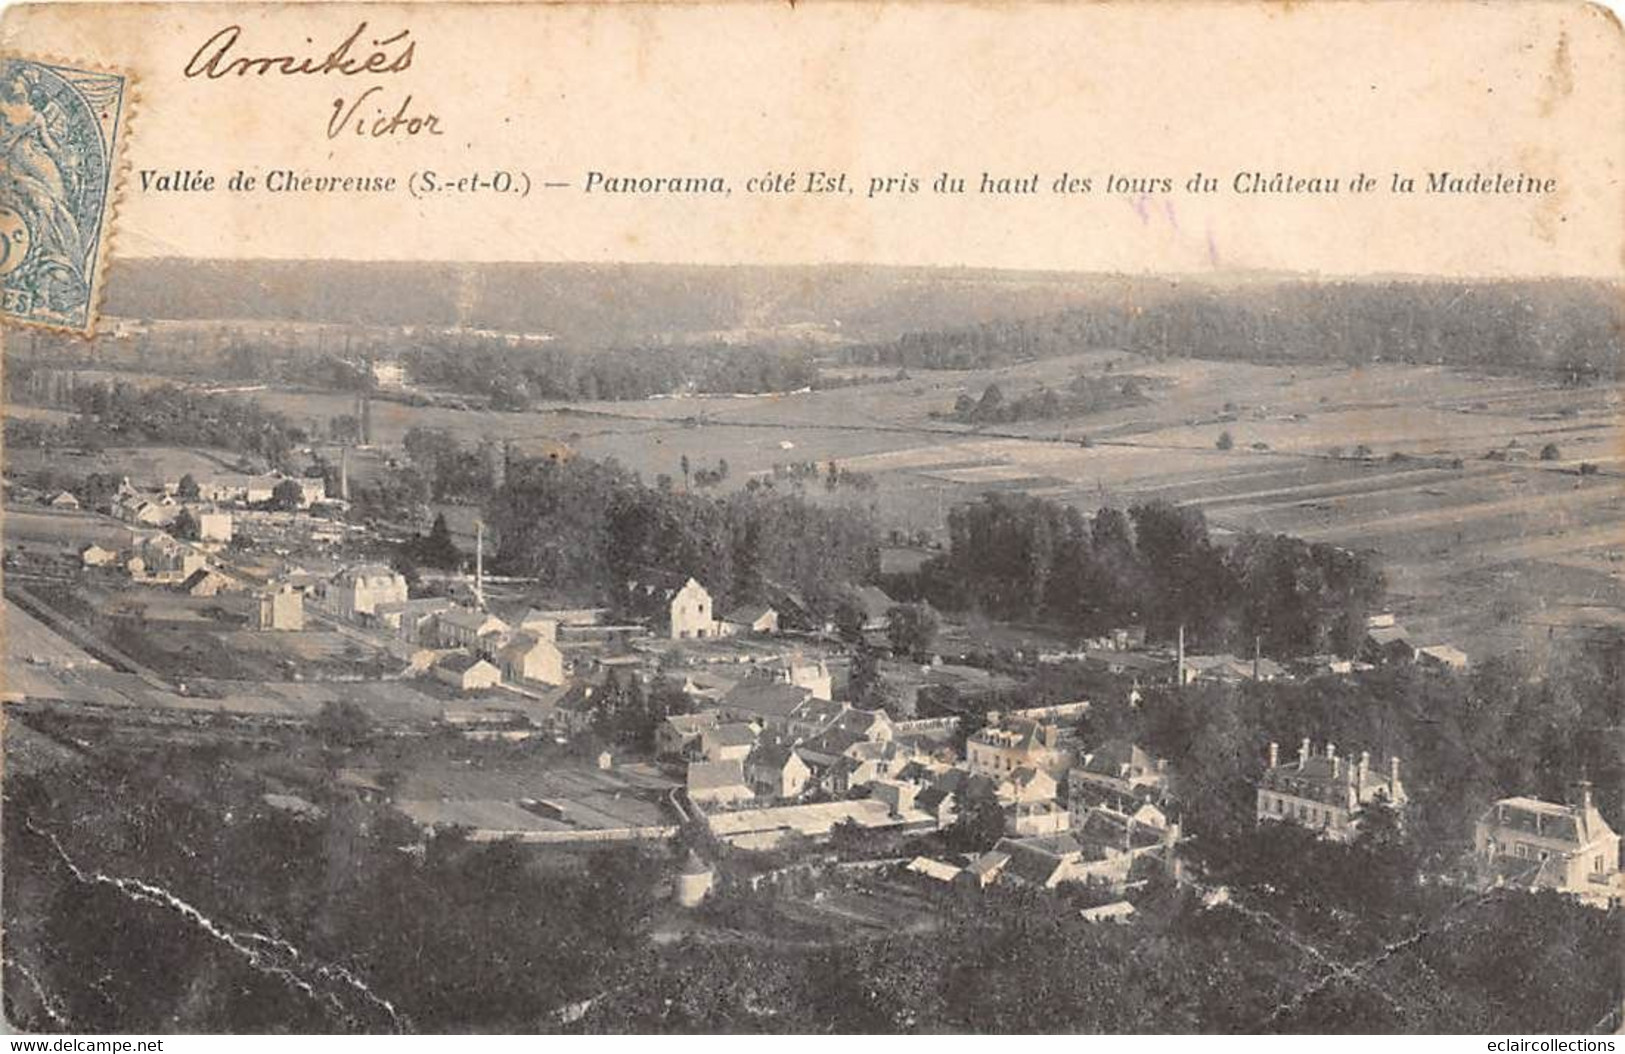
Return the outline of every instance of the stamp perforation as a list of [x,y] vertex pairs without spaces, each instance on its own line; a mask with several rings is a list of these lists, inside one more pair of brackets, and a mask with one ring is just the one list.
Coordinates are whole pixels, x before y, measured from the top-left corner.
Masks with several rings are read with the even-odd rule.
[[[119,216],[129,184],[128,142],[132,120],[139,107],[138,83],[130,71],[100,64],[77,61],[57,55],[18,51],[0,51],[0,62],[22,62],[54,70],[104,75],[118,78],[121,83],[118,104],[108,145],[106,164],[106,186],[96,230],[96,247],[85,278],[88,286],[82,326],[49,318],[21,316],[9,311],[0,311],[0,318],[6,325],[48,330],[88,339],[94,336],[99,317],[108,263],[114,251]],[[5,327],[0,327],[0,347],[3,343]],[[0,166],[9,166],[9,159],[0,158]]]

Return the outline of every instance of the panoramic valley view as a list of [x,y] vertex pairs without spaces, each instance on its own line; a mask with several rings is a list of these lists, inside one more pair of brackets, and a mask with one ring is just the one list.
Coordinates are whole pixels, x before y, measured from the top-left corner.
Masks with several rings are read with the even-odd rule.
[[95,340],[19,330],[5,342],[4,1000],[7,1019],[27,1029],[90,1032],[1614,1032],[1622,1027],[1620,829],[1625,820],[1625,428],[1618,385],[1625,312],[1617,286],[1583,282],[1143,278],[971,270],[158,261],[117,260]]

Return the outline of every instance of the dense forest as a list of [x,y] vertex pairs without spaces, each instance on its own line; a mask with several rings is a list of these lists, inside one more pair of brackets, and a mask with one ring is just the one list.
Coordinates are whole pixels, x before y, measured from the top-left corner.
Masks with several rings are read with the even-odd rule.
[[[633,968],[633,982],[607,990],[576,1028],[604,1032],[1053,1033],[1217,1033],[1576,1032],[1608,1020],[1618,983],[1593,965],[1608,958],[1622,934],[1618,916],[1606,920],[1561,898],[1506,892],[1482,898],[1439,887],[1422,887],[1382,847],[1336,847],[1280,830],[1260,834],[1259,864],[1283,870],[1237,869],[1223,874],[1228,902],[1209,905],[1200,889],[1156,883],[1142,893],[1133,926],[1091,926],[1063,896],[1031,890],[997,890],[963,899],[942,895],[942,926],[926,936],[903,933],[833,946],[803,947],[766,938],[722,942],[696,938],[642,957]],[[1505,963],[1510,948],[1530,956],[1529,969],[1508,970]]]
[[714,498],[663,485],[648,485],[615,463],[579,459],[562,463],[543,458],[511,459],[504,480],[486,507],[486,522],[495,532],[498,550],[494,566],[503,573],[538,577],[556,589],[581,593],[627,608],[630,614],[650,616],[664,609],[664,594],[692,575],[713,593],[719,613],[728,606],[790,591],[818,610],[831,610],[845,585],[871,579],[878,567],[879,531],[872,508],[855,502],[816,504],[799,495],[755,487]]
[[[64,424],[11,416],[5,418],[5,436],[8,447],[75,448],[94,450],[107,446],[149,443],[216,448],[252,456],[268,467],[284,467],[292,451],[307,440],[306,433],[282,414],[266,410],[254,400],[200,392],[170,384],[147,386],[96,381],[60,386],[47,402],[77,414]],[[30,373],[8,376],[8,384],[27,386]]]
[[634,400],[677,393],[730,393],[753,394],[790,391],[815,386],[819,370],[804,350],[746,346],[622,346],[599,350],[570,349],[547,343],[512,348],[499,342],[448,337],[442,344],[413,346],[402,357],[412,383],[423,387],[460,392],[487,399],[494,409],[520,410],[539,400]]
[[911,368],[973,369],[990,367],[1096,349],[1113,349],[1149,355],[1266,362],[1323,361],[1358,363],[1402,361],[1518,371],[1541,370],[1577,385],[1615,377],[1620,366],[1625,310],[1617,293],[1603,287],[1523,283],[1338,283],[1264,283],[1250,287],[1223,287],[1192,283],[1157,296],[1106,298],[1049,315],[914,332],[890,341],[868,343],[845,351],[850,362]]
[[[543,870],[515,844],[474,845],[453,834],[421,843],[417,829],[391,809],[324,797],[320,821],[303,820],[264,804],[260,785],[215,751],[126,754],[111,750],[69,787],[9,772],[4,787],[4,827],[7,1020],[30,1030],[89,1032],[389,1032],[548,1028],[549,1014],[616,978],[629,954],[640,945],[659,872],[635,849],[608,849]],[[30,982],[48,998],[18,999]]]
[[949,511],[949,550],[927,562],[915,575],[892,576],[886,583],[898,596],[920,597],[945,610],[979,610],[1000,620],[1047,620],[1085,636],[1132,623],[1144,623],[1154,638],[1169,639],[1182,624],[1192,646],[1206,650],[1232,649],[1250,655],[1255,637],[1265,654],[1282,658],[1322,653],[1353,654],[1360,644],[1366,616],[1379,610],[1385,592],[1382,578],[1370,555],[1286,536],[1244,532],[1225,547],[1214,543],[1201,510],[1152,500],[1126,510],[1104,507],[1090,521],[1071,505],[1023,494],[991,492]]

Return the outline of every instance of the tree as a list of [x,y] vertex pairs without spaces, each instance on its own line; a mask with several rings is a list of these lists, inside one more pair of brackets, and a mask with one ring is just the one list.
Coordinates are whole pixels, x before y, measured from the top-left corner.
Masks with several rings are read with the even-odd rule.
[[312,724],[312,728],[330,749],[352,749],[363,745],[370,740],[374,730],[372,719],[356,704],[347,700],[338,701],[330,700],[323,704]]
[[879,656],[874,650],[860,643],[853,653],[848,681],[849,694],[855,699],[863,699],[880,679]]
[[182,509],[178,515],[171,523],[168,528],[169,533],[180,540],[195,541],[199,536],[199,524],[189,509]]
[[284,511],[293,511],[299,509],[303,501],[303,489],[296,480],[286,479],[276,484],[271,495],[270,504],[273,509]]
[[181,501],[197,501],[201,495],[199,485],[191,473],[186,473],[180,479],[177,486],[176,495]]
[[888,637],[895,652],[907,655],[919,662],[927,662],[940,626],[938,616],[928,603],[897,604],[888,610]]
[[429,533],[424,536],[419,536],[405,543],[412,551],[412,556],[419,565],[444,570],[455,570],[463,565],[463,555],[453,541],[443,512],[437,512]]
[[959,803],[957,819],[943,832],[948,844],[958,852],[981,853],[991,849],[1005,833],[1005,816],[992,787],[986,780],[973,782],[967,781],[964,800]]
[[837,633],[843,641],[852,644],[862,641],[864,625],[867,620],[866,612],[856,598],[848,594],[841,597],[836,603],[832,617]]
[[1555,461],[1561,459],[1561,454],[1560,449],[1556,443],[1546,443],[1540,451],[1539,458],[1542,461]]
[[1221,433],[1216,441],[1215,445],[1218,450],[1225,451],[1232,450],[1234,443],[1233,437],[1227,429]]

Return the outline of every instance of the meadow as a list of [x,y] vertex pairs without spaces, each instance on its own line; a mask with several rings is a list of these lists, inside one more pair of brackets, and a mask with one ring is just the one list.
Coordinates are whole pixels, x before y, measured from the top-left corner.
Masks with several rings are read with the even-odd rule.
[[[520,413],[373,401],[373,442],[387,452],[413,427],[445,428],[466,442],[507,441],[524,453],[563,442],[583,456],[615,459],[651,480],[663,474],[681,483],[683,458],[696,468],[727,460],[730,474],[717,493],[772,476],[775,464],[831,461],[875,479],[870,492],[807,486],[819,500],[876,504],[885,526],[940,535],[947,509],[987,489],[1018,489],[1074,504],[1085,511],[1157,498],[1200,506],[1219,535],[1247,528],[1380,552],[1396,611],[1426,642],[1449,640],[1475,657],[1586,635],[1601,626],[1625,626],[1625,443],[1617,391],[1432,365],[1253,364],[1094,351],[986,370],[916,370],[850,387],[767,396],[702,396],[542,405]],[[1148,378],[1141,406],[979,428],[940,419],[962,394],[978,399],[991,383],[1011,397],[1046,385],[1060,389],[1080,374]],[[355,412],[353,396],[269,388],[251,395],[319,433],[331,418]],[[163,468],[173,470],[192,458],[166,451]],[[375,468],[371,457],[352,459],[359,476]]]

